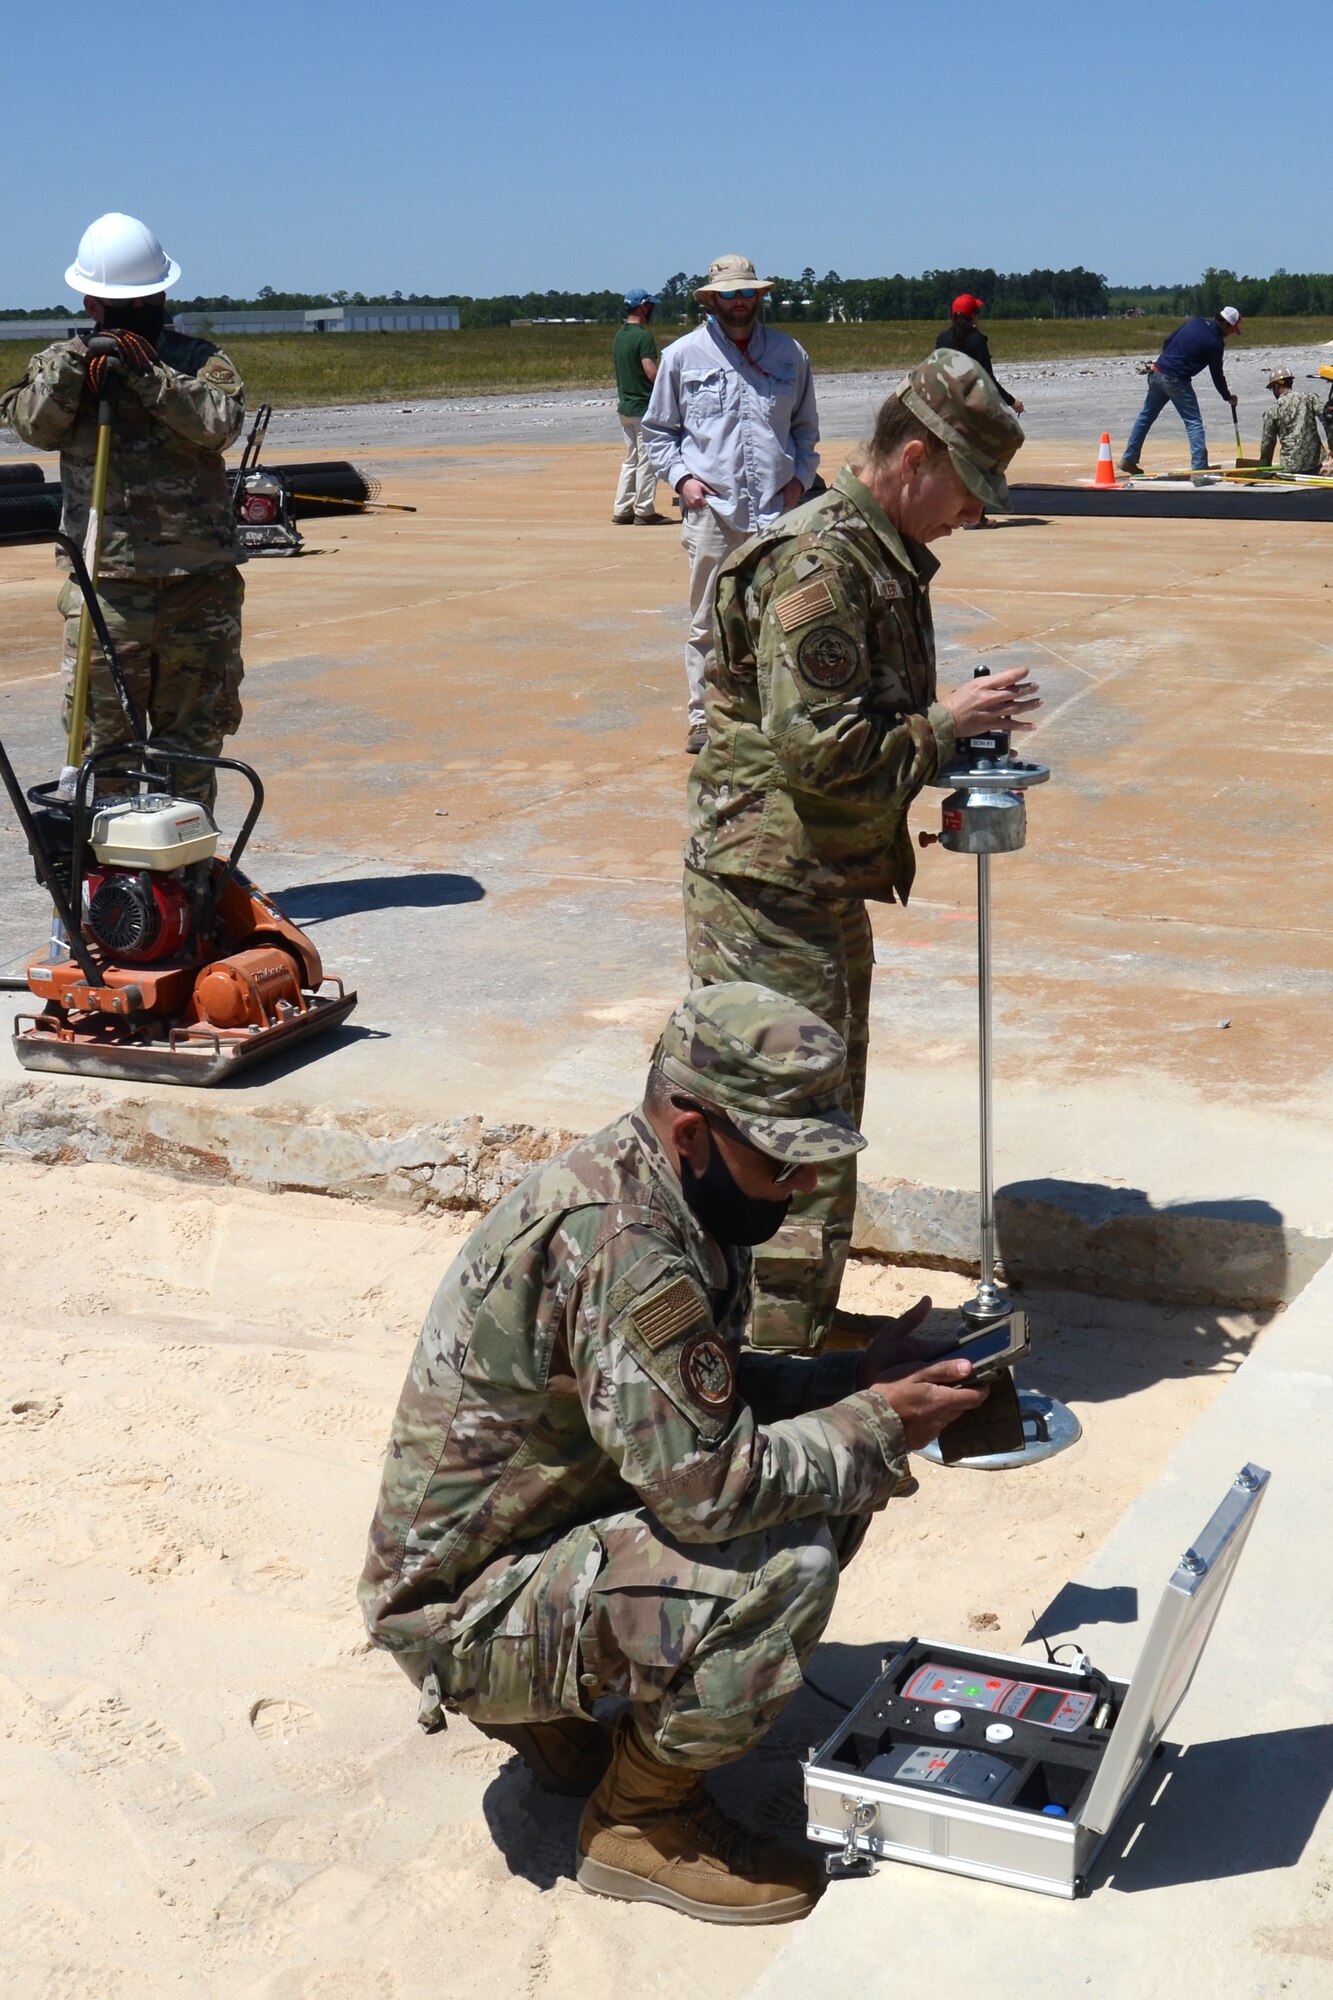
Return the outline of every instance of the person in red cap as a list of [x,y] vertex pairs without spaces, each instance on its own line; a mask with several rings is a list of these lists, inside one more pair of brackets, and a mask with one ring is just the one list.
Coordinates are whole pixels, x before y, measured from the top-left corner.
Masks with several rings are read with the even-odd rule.
[[[966,292],[953,299],[950,324],[936,338],[935,347],[956,349],[976,362],[995,382],[995,376],[987,338],[978,326],[978,318],[986,302]],[[996,381],[996,387],[1004,403],[1017,414],[1022,415],[1024,405]]]
[[[962,293],[952,302],[950,323],[936,338],[935,347],[960,351],[978,364],[992,380],[1001,399],[1017,416],[1023,412],[1024,405],[996,381],[987,338],[978,326],[978,318],[986,302],[969,293]],[[978,529],[993,525],[984,511],[976,522],[963,524]]]

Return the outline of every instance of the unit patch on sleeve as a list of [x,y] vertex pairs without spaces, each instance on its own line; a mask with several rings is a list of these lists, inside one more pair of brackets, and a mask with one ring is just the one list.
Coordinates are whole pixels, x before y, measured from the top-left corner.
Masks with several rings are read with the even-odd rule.
[[820,689],[838,689],[848,684],[856,673],[859,661],[857,648],[853,640],[837,626],[826,625],[809,632],[801,641],[796,653],[800,670],[807,680]]
[[687,1342],[680,1356],[680,1373],[682,1385],[693,1401],[711,1413],[729,1407],[735,1392],[735,1376],[731,1358],[725,1346],[711,1331],[701,1331]]
[[773,609],[781,628],[788,633],[817,618],[830,615],[836,611],[836,601],[828,582],[820,576],[775,598]]
[[711,1318],[707,1301],[698,1285],[682,1274],[648,1293],[636,1303],[630,1316],[639,1334],[651,1351],[656,1352],[687,1329]]

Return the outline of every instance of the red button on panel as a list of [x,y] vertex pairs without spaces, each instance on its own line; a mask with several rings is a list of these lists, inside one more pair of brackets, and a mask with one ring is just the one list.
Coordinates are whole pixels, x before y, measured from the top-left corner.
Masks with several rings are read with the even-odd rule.
[[988,1689],[998,1689],[1002,1684],[999,1680],[991,1679],[985,1683]]

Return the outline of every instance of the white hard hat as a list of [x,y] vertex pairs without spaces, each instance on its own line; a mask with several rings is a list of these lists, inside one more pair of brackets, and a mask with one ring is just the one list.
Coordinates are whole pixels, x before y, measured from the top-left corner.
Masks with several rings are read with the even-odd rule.
[[83,233],[75,262],[65,271],[66,282],[77,294],[109,299],[129,299],[158,293],[176,283],[181,274],[179,265],[167,257],[156,235],[138,219],[115,211],[99,217]]

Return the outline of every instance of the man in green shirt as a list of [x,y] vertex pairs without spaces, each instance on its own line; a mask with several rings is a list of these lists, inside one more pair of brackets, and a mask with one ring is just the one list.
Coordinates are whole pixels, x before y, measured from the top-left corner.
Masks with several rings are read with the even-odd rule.
[[657,300],[641,288],[633,288],[625,295],[626,321],[614,337],[613,354],[618,394],[618,412],[626,445],[615,496],[612,519],[616,525],[666,525],[668,519],[656,511],[656,475],[643,440],[642,422],[658,367],[657,344],[648,328]]

